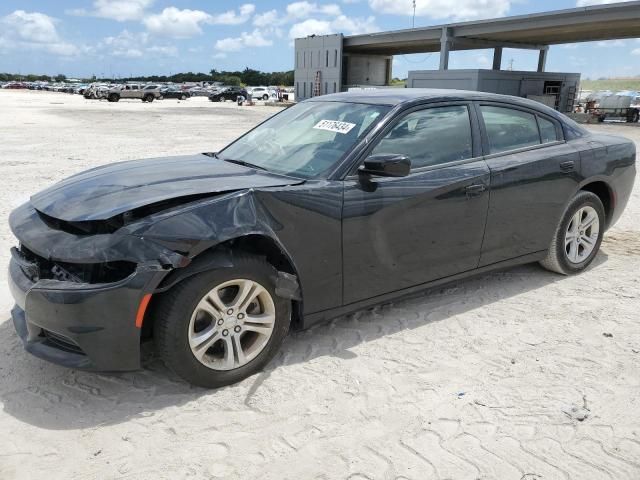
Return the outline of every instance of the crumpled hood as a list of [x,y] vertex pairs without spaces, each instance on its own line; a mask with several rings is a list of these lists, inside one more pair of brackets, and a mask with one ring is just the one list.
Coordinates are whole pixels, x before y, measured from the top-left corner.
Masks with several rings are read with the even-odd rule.
[[105,220],[133,209],[165,200],[193,195],[212,194],[244,189],[272,187],[298,184],[300,180],[225,162],[203,154],[189,156],[179,156],[129,161],[102,166],[74,175],[31,197],[31,204],[39,211],[51,217],[70,222],[97,220]]

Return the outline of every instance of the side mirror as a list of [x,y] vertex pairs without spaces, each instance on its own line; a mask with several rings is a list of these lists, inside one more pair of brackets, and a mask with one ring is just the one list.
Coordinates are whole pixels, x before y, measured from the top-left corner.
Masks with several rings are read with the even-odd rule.
[[409,174],[411,166],[411,162],[408,156],[400,154],[380,154],[367,157],[364,162],[364,165],[359,168],[359,173],[367,174],[376,176],[387,177],[404,177]]

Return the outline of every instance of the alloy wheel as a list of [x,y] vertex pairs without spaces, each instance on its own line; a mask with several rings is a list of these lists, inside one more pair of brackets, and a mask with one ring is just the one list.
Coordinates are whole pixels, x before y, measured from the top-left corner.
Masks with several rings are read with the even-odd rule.
[[209,368],[216,370],[231,370],[244,366],[252,360],[264,349],[272,335],[276,318],[275,305],[270,293],[260,283],[246,279],[234,279],[223,283],[213,288],[199,301],[190,318],[188,339],[191,350],[196,359]]
[[600,226],[599,218],[595,209],[590,206],[585,206],[576,211],[568,225],[565,235],[565,251],[567,258],[571,263],[578,264],[586,260],[592,253],[597,243],[599,234]]

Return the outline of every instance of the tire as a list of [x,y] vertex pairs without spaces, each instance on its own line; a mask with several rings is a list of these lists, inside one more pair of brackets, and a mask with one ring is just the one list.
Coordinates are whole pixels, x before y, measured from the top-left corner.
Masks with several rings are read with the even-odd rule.
[[107,96],[109,102],[118,102],[120,98],[118,94],[114,93],[113,94],[109,94],[108,97]]
[[[275,355],[288,332],[291,314],[291,301],[275,296],[276,270],[262,258],[248,255],[236,255],[234,259],[234,267],[207,271],[188,278],[174,287],[162,297],[154,310],[157,314],[154,325],[154,339],[157,352],[168,368],[188,382],[206,388],[216,388],[238,382],[260,371]],[[211,308],[211,302],[203,303],[206,296],[216,295],[222,301],[219,295],[212,293],[213,289],[228,282],[253,282],[263,287],[262,293],[244,309],[240,308],[237,317],[220,314],[220,309]],[[257,304],[264,315],[266,310],[273,320],[266,328],[272,328],[268,337],[243,329],[267,324],[252,324],[246,320],[250,319],[249,308],[254,308]],[[210,335],[209,339],[218,338],[204,350],[200,349],[200,356],[203,360],[198,359],[189,342],[203,341],[193,336],[210,329],[216,333]],[[251,359],[242,365],[236,345],[236,335],[239,342],[246,340],[247,351],[240,349]],[[229,351],[226,347],[231,344],[233,368],[225,363]],[[245,323],[239,324],[242,311],[246,312]],[[231,308],[234,300],[226,301],[224,308]],[[241,329],[240,334],[230,333],[237,328]],[[228,326],[221,322],[232,322]],[[217,316],[207,313],[214,311]],[[197,328],[198,322],[204,323]],[[201,310],[200,305],[207,305]],[[253,345],[254,352],[249,351]],[[232,291],[232,296],[238,295]]]
[[630,112],[627,118],[627,122],[630,123],[637,123],[640,117],[640,111],[638,110],[634,110]]
[[264,94],[262,98],[265,102],[266,101],[269,99],[269,96],[266,94]]
[[144,102],[152,103],[154,99],[154,96],[152,95],[145,95],[142,100]]
[[[599,197],[591,192],[580,191],[570,202],[565,211],[555,232],[546,258],[539,263],[546,269],[564,275],[580,273],[588,267],[598,253],[602,240],[605,228],[606,217],[604,207]],[[584,222],[593,215],[597,216],[597,222],[593,222],[591,226],[581,231],[580,223],[576,223],[578,216],[584,218]],[[578,237],[578,243],[568,240],[572,237]],[[568,230],[571,229],[576,231],[575,235]]]
[[183,101],[187,99],[187,96],[183,94],[182,96],[181,94],[180,100],[184,100]]

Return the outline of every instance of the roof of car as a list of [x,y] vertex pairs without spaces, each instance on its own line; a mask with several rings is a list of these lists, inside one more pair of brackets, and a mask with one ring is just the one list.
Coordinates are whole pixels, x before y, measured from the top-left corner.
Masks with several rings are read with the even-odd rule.
[[336,101],[394,106],[400,104],[423,100],[438,100],[447,101],[464,100],[497,101],[518,104],[544,111],[552,110],[540,103],[518,97],[481,92],[449,89],[405,88],[381,88],[377,89],[365,89],[333,94],[329,94],[311,98],[306,101]]

